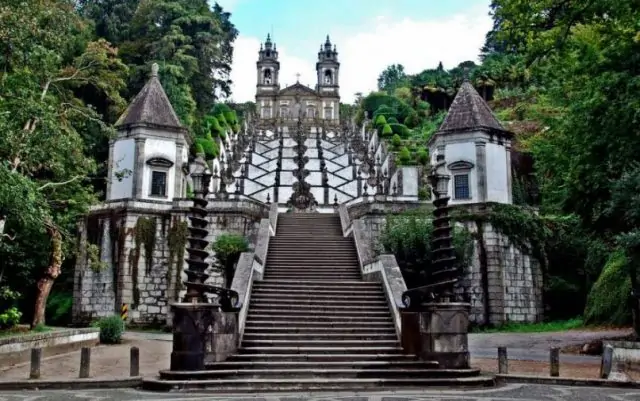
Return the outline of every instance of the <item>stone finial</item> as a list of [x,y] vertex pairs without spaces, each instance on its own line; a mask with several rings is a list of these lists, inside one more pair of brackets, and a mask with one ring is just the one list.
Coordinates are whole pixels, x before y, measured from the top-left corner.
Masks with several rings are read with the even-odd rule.
[[151,76],[154,77],[158,77],[159,67],[160,66],[156,63],[153,63],[152,65],[151,72]]

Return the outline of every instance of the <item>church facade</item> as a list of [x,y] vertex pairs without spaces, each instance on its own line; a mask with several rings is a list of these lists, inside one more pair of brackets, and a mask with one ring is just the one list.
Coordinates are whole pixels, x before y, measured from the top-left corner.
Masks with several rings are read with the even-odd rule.
[[327,36],[325,43],[321,45],[316,64],[317,82],[314,89],[299,82],[281,89],[280,80],[280,67],[279,56],[276,45],[268,34],[265,43],[261,44],[257,65],[257,83],[256,98],[257,116],[261,122],[267,123],[276,119],[321,119],[327,124],[338,124],[340,120],[339,109],[340,100],[339,89],[339,73],[340,67],[336,46],[331,43],[329,36]]

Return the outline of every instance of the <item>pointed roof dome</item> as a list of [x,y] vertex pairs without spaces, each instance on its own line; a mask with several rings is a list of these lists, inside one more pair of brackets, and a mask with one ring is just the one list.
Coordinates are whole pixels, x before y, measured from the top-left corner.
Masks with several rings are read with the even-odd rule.
[[485,130],[499,132],[510,135],[513,135],[503,127],[493,114],[490,108],[486,102],[475,89],[468,80],[465,80],[461,86],[456,96],[451,105],[447,115],[437,133],[446,133],[477,130]]
[[152,72],[149,80],[143,88],[136,96],[125,111],[114,125],[119,128],[134,125],[150,125],[183,130],[184,129],[169,100],[158,78],[158,64],[154,63],[152,67]]

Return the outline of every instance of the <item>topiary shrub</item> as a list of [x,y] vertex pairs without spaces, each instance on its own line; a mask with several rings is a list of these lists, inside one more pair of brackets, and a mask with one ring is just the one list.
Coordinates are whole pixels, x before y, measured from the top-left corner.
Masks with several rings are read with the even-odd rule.
[[405,138],[405,139],[409,137],[411,133],[411,130],[406,126],[402,124],[389,122],[389,124],[388,124],[391,128],[394,134],[398,134],[401,138]]
[[383,138],[387,138],[391,136],[393,133],[392,129],[389,124],[385,124],[382,129],[381,134],[381,135]]
[[96,322],[95,326],[100,329],[99,337],[102,344],[119,344],[124,333],[125,327],[124,323],[120,316],[116,315],[111,315],[113,316],[106,317]]
[[387,119],[387,123],[392,124],[397,124],[400,122],[394,117],[390,117]]
[[409,150],[405,145],[404,147],[402,147],[398,155],[398,159],[401,164],[408,164],[411,160],[411,154]]
[[631,323],[631,314],[629,306],[629,299],[632,289],[628,269],[628,260],[623,251],[617,251],[611,255],[597,280],[593,286],[588,296],[584,314],[585,323],[590,324],[596,323],[600,324],[625,325]]
[[234,234],[221,234],[212,245],[212,248],[219,263],[224,272],[226,284],[226,288],[230,288],[232,283],[235,267],[241,253],[249,250],[249,244],[246,238],[240,235]]
[[419,151],[418,149],[417,156],[418,162],[423,165],[427,165],[429,162],[429,154],[427,150],[425,149],[420,149]]
[[402,145],[402,141],[399,135],[395,134],[393,136],[391,141],[392,145],[395,149],[399,149]]
[[383,116],[385,115],[378,115],[375,120],[375,126],[378,127],[385,126],[387,123],[386,118]]

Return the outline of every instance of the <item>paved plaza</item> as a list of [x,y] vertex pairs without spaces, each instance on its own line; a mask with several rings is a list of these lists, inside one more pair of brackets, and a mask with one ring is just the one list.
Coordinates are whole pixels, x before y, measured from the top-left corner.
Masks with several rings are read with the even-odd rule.
[[128,389],[116,390],[94,390],[74,391],[70,390],[52,391],[22,391],[0,392],[0,401],[109,401],[113,400],[124,401],[162,401],[166,400],[177,401],[222,400],[245,401],[400,401],[423,400],[454,401],[505,401],[510,400],[549,401],[595,401],[608,400],[623,401],[640,400],[640,390],[591,387],[575,387],[520,384],[511,384],[496,388],[475,390],[436,390],[387,392],[337,393],[323,393],[305,394],[301,393],[226,395],[212,393],[157,393]]

